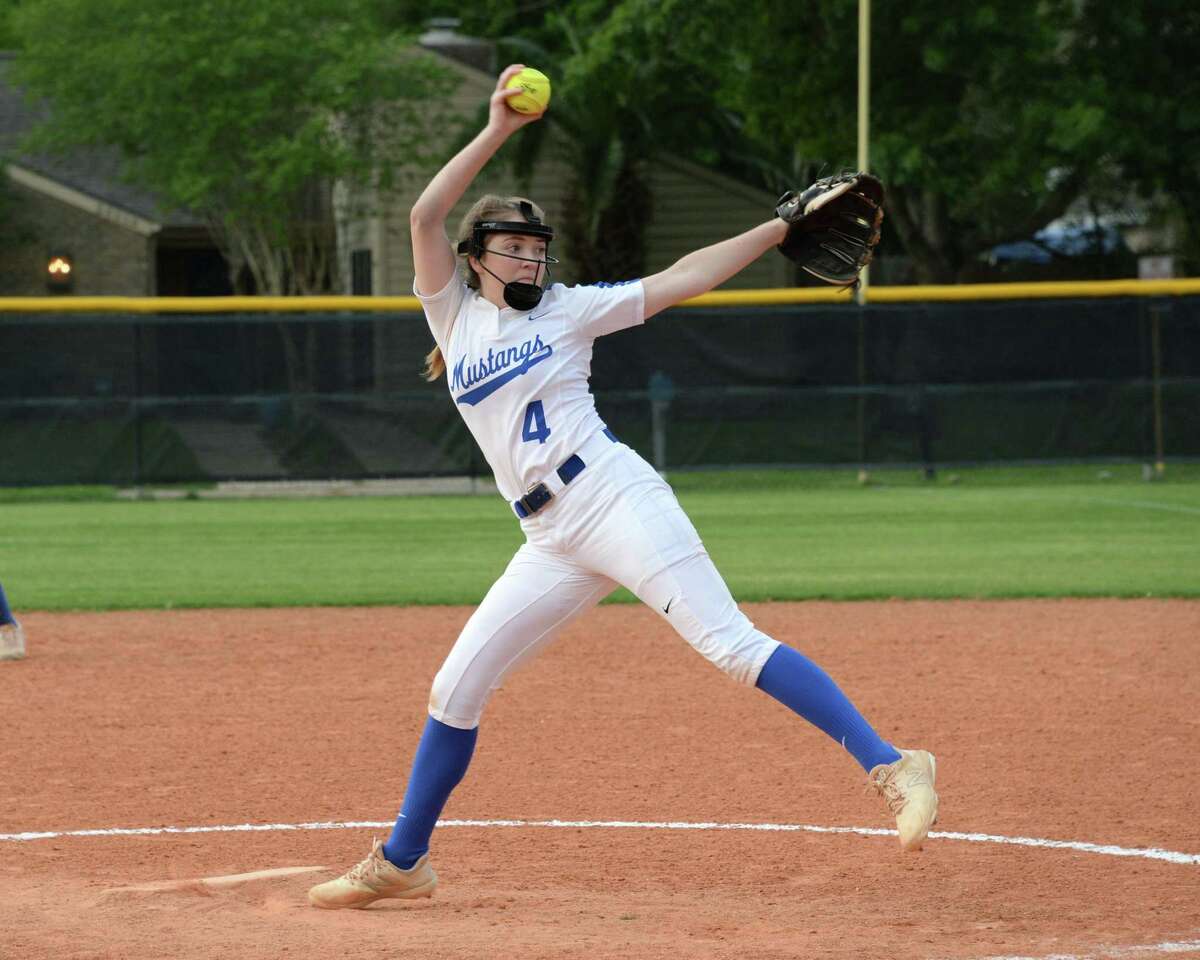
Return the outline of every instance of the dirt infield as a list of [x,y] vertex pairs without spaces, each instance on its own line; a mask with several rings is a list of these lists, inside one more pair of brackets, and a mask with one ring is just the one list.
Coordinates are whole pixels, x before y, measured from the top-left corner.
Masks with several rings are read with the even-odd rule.
[[[27,615],[30,658],[0,665],[0,956],[6,960],[82,958],[326,958],[331,956],[450,958],[940,958],[1200,955],[1200,775],[1193,755],[1200,740],[1200,603],[1179,601],[1065,601],[746,604],[760,627],[823,664],[890,740],[937,753],[942,807],[936,835],[919,855],[901,855],[894,835],[727,827],[732,824],[870,828],[894,827],[857,766],[838,746],[767,697],[725,680],[646,609],[615,605],[596,610],[496,694],[483,723],[474,765],[444,815],[488,824],[443,826],[434,836],[433,857],[443,883],[433,900],[328,914],[306,906],[306,887],[360,859],[383,828],[312,825],[391,820],[398,806],[433,674],[469,611],[463,608],[279,610]],[[212,832],[70,835],[73,831],[170,827]],[[245,824],[276,828],[235,832],[217,829]]]

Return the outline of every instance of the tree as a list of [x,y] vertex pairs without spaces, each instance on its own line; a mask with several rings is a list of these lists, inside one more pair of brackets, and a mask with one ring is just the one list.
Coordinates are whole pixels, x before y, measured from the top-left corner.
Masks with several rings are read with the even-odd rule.
[[[999,242],[1025,237],[1062,213],[1079,194],[1098,163],[1104,139],[1104,111],[1097,101],[1096,78],[1069,70],[1071,34],[1079,24],[1075,0],[991,0],[948,12],[938,0],[913,0],[907,4],[874,4],[872,31],[871,166],[889,185],[888,224],[898,233],[923,282],[954,282],[968,271],[978,253]],[[856,152],[857,0],[820,0],[800,6],[785,0],[767,0],[750,8],[730,0],[665,0],[659,5],[644,3],[646,28],[688,50],[695,73],[713,85],[717,101],[744,120],[744,136],[782,169],[817,171],[852,167]],[[710,30],[713,21],[724,24],[719,33]]]
[[156,192],[167,206],[189,209],[206,217],[235,275],[245,264],[262,294],[328,292],[335,279],[331,192],[335,183],[387,189],[404,165],[425,159],[423,131],[430,117],[423,103],[440,95],[450,78],[431,59],[406,52],[407,38],[377,30],[365,0],[195,0],[187,4],[162,4],[147,0],[24,0],[12,19],[24,49],[15,66],[17,80],[52,104],[51,118],[35,135],[32,146],[62,150],[87,143],[118,148],[128,176]]
[[1200,68],[1195,51],[1200,50],[1200,8],[1188,0],[1153,0],[1117,7],[1095,0],[1085,3],[1075,50],[1075,70],[1097,77],[1099,99],[1106,109],[1108,143],[1104,155],[1111,165],[1114,181],[1127,193],[1133,187],[1144,200],[1156,200],[1174,210],[1184,229],[1179,251],[1192,271],[1200,270]]
[[0,0],[0,50],[10,50],[18,47],[19,41],[13,26],[13,14],[20,5],[21,0]]

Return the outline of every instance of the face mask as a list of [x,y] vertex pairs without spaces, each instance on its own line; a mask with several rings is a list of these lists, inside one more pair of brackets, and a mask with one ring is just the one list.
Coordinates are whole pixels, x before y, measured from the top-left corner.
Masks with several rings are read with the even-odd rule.
[[519,311],[529,311],[537,307],[541,300],[544,292],[542,288],[534,284],[515,281],[505,284],[503,291],[503,298],[510,307]]
[[[544,292],[543,288],[534,283],[512,281],[504,284],[503,291],[503,299],[508,306],[519,311],[528,311],[537,307],[541,300]],[[527,260],[528,258],[515,257],[493,251],[486,251],[498,256],[505,256],[512,259]],[[499,281],[498,276],[480,262],[480,266],[489,274]],[[556,262],[551,258],[547,257],[545,263]],[[549,268],[547,264],[546,277],[549,281]],[[543,261],[533,261],[539,263]]]

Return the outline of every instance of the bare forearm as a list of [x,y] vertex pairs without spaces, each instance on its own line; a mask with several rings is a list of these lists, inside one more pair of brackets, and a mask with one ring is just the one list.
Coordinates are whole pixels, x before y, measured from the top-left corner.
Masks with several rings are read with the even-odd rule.
[[687,295],[694,296],[716,287],[740,271],[768,250],[782,242],[787,230],[787,224],[777,218],[744,233],[693,252],[683,257],[669,269],[689,278],[688,282],[695,287],[695,292]]
[[509,131],[497,129],[489,125],[441,168],[418,198],[411,211],[411,220],[427,224],[441,224],[483,168],[509,136]]
[[678,302],[704,293],[719,285],[753,262],[766,251],[782,242],[789,226],[785,222],[776,218],[734,237],[700,249],[686,255],[662,272],[645,279],[646,318]]

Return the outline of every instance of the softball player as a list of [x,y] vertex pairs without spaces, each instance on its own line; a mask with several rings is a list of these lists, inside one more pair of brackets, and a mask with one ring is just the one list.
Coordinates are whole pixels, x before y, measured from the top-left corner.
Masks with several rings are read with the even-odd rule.
[[386,843],[376,840],[368,857],[342,876],[310,889],[309,902],[320,908],[363,907],[379,899],[428,897],[438,883],[428,855],[430,837],[444,804],[467,770],[487,697],[513,669],[530,660],[566,626],[621,584],[631,590],[705,657],[739,683],[761,689],[833,737],[860,763],[895,815],[903,849],[918,849],[936,815],[935,761],[929,752],[899,750],[881,739],[831,679],[806,657],[760,632],[740,611],[671,490],[652,467],[606,429],[587,387],[595,338],[642,323],[667,307],[716,287],[782,240],[788,226],[779,218],[688,255],[658,274],[625,284],[569,287],[548,284],[553,233],[539,208],[523,198],[483,197],[467,214],[455,248],[446,240],[445,218],[489,159],[517,129],[540,118],[509,109],[506,82],[522,65],[512,65],[499,76],[485,128],[435,175],[410,212],[416,288],[437,346],[427,359],[430,380],[445,373],[452,398],[494,471],[497,485],[520,522],[526,540],[468,621],[433,682],[427,718],[396,825]]

